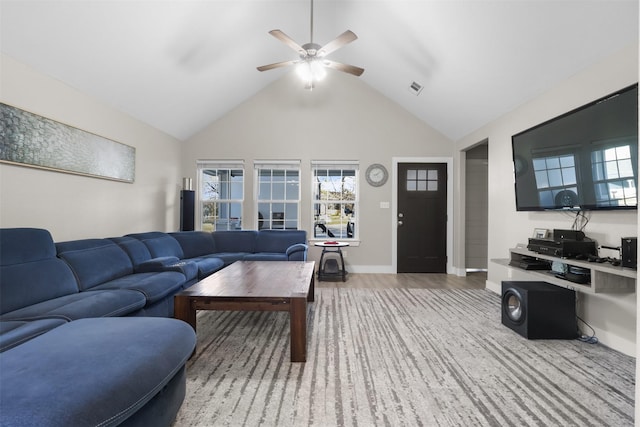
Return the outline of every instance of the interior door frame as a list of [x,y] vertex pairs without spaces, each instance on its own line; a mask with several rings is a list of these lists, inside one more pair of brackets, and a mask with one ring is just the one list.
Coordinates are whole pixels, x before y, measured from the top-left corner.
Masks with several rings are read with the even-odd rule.
[[391,176],[392,194],[392,201],[391,206],[392,210],[391,221],[392,240],[391,244],[392,254],[392,272],[397,275],[397,219],[398,209],[397,205],[398,201],[397,189],[398,183],[398,163],[445,163],[447,166],[447,221],[446,240],[447,238],[446,253],[447,258],[446,267],[447,274],[453,274],[453,248],[454,244],[453,237],[453,225],[454,221],[453,210],[453,157],[392,157],[392,172]]

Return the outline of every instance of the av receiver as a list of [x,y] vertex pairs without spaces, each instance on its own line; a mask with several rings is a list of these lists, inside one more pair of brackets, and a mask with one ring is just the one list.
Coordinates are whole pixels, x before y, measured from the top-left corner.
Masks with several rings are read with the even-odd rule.
[[589,240],[559,240],[549,239],[529,238],[528,249],[536,253],[565,258],[573,258],[577,256],[597,255],[597,250],[595,241]]

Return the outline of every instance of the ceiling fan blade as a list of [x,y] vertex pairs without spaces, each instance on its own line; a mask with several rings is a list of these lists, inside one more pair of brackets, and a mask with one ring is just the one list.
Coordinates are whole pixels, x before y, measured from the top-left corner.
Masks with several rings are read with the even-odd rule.
[[294,50],[301,55],[306,55],[306,50],[282,31],[277,29],[269,31],[269,35],[270,34],[290,47]]
[[323,64],[328,67],[357,76],[360,76],[365,70],[362,68],[355,66],[336,62],[324,59]]
[[294,64],[296,61],[291,60],[289,61],[285,61],[266,65],[257,67],[257,70],[262,72],[263,71],[271,70],[272,69],[286,66]]
[[343,46],[347,44],[352,42],[358,38],[354,32],[347,30],[332,41],[323,46],[319,51],[318,56],[325,56],[333,52]]

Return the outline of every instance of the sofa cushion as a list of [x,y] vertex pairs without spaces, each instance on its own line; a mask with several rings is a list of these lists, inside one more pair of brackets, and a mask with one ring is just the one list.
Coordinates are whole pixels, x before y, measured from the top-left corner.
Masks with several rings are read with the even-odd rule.
[[176,257],[161,257],[151,259],[138,265],[136,269],[136,273],[156,272],[167,271],[176,271],[182,273],[185,277],[187,282],[191,282],[198,277],[198,266],[195,261],[187,260],[180,260]]
[[259,252],[261,253],[248,254],[243,257],[243,260],[252,261],[288,261],[288,256],[283,253],[273,253]]
[[306,232],[303,230],[262,230],[257,233],[256,244],[254,252],[281,253],[285,253],[288,248],[293,245],[303,243],[301,244],[306,244]]
[[140,264],[153,258],[146,245],[141,241],[129,236],[124,236],[120,237],[116,237],[108,238],[122,248],[127,254],[131,260],[135,269]]
[[147,232],[145,233],[136,233],[128,234],[127,237],[133,237],[143,242],[148,248],[152,258],[170,256],[174,256],[180,259],[184,259],[184,254],[180,245],[176,239],[166,233],[160,232]]
[[225,261],[216,255],[199,257],[193,258],[188,261],[193,262],[197,265],[198,271],[198,279],[202,279],[210,275],[219,270],[225,266]]
[[180,232],[168,233],[177,240],[181,247],[183,252],[183,257],[186,259],[191,259],[205,255],[209,255],[218,252],[212,233],[201,231],[184,231]]
[[80,240],[56,243],[58,256],[66,261],[71,267],[74,272],[81,290],[90,289],[102,283],[122,277],[133,273],[133,265],[127,253],[110,239],[85,239]]
[[218,253],[251,253],[255,252],[256,241],[257,233],[259,232],[252,230],[244,230],[240,231],[217,231],[212,233]]
[[1,253],[0,262],[0,266],[19,264],[29,262],[36,262],[42,260],[50,259],[56,257],[56,251],[51,234],[47,230],[34,228],[9,228],[5,229],[0,229],[0,255]]
[[166,297],[174,294],[181,290],[186,280],[182,273],[174,271],[168,271],[164,272],[160,272],[138,273],[132,274],[106,282],[92,288],[92,290],[134,290],[140,292],[145,296],[147,304],[152,304]]
[[0,321],[0,353],[21,344],[54,328],[67,323],[65,319],[43,319],[31,321]]
[[192,283],[198,277],[198,266],[187,261],[183,261],[175,256],[166,256],[153,258],[146,245],[141,241],[133,237],[127,236],[115,237],[109,239],[120,246],[129,256],[134,266],[134,272],[138,273],[168,271],[178,271],[184,274],[188,283]]
[[[83,319],[60,326],[2,354],[2,380],[0,384],[0,411],[3,425],[22,426],[115,426],[121,424],[141,410],[178,375],[182,378],[185,363],[195,347],[195,333],[189,325],[179,320],[158,318],[113,318],[109,319]],[[175,402],[166,403],[166,407],[176,411],[185,395],[178,393],[174,397]],[[175,412],[168,417],[173,419]]]
[[223,253],[219,253],[215,254],[216,258],[217,258],[223,261],[225,267],[226,266],[227,266],[238,260],[243,260],[245,256],[252,254],[248,252],[232,252],[228,253],[224,252]]
[[146,303],[145,297],[141,292],[132,290],[101,290],[97,291],[91,290],[51,299],[0,315],[0,320],[31,320],[51,318],[63,319],[68,321],[91,317],[112,317],[129,315],[144,307]]
[[62,296],[74,294],[79,292],[78,285],[72,271],[66,263],[56,257],[56,249],[50,233],[46,230],[30,228],[16,228],[14,229],[0,229],[0,313],[5,313]]

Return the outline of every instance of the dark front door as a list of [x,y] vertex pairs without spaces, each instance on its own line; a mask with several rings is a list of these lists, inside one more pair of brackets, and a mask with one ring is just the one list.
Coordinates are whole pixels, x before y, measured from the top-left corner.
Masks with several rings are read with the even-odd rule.
[[397,246],[397,273],[415,272],[424,273],[446,273],[447,205],[447,163],[399,163],[398,167]]

